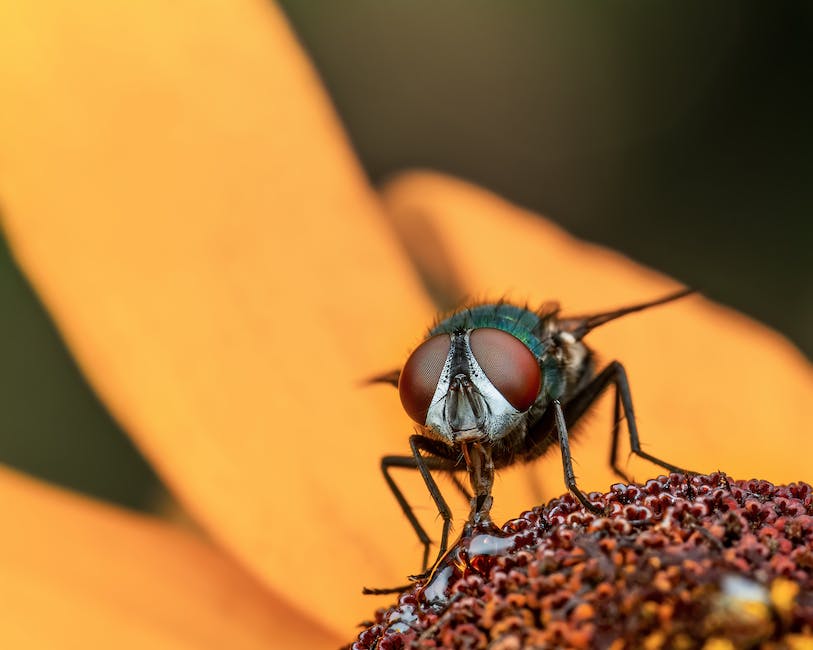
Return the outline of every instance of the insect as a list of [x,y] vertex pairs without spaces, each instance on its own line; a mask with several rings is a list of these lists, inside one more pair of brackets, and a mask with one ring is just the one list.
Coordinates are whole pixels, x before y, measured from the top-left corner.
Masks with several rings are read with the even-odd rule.
[[[549,302],[536,311],[503,301],[460,309],[436,323],[402,368],[370,380],[397,385],[403,407],[420,429],[408,439],[412,455],[382,457],[381,466],[384,478],[424,548],[421,578],[426,576],[431,541],[391,474],[392,467],[418,469],[443,521],[437,563],[446,551],[452,514],[431,472],[448,472],[457,488],[471,501],[468,524],[479,525],[489,523],[495,470],[536,459],[557,443],[560,447],[566,487],[589,511],[598,511],[576,484],[569,444],[568,428],[573,426],[609,386],[615,387],[613,424],[609,463],[615,473],[626,481],[630,480],[617,463],[621,413],[626,420],[631,452],[672,472],[690,473],[642,450],[627,377],[623,364],[614,360],[597,373],[593,352],[582,341],[591,330],[614,319],[682,298],[694,291],[686,289],[652,301],[589,316],[560,317],[558,305]],[[455,474],[467,471],[470,491]]]

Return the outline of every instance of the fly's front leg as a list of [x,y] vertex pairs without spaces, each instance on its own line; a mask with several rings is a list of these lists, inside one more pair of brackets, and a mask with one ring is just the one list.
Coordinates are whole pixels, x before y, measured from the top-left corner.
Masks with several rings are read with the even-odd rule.
[[[412,579],[421,579],[427,575],[428,557],[431,541],[425,530],[418,520],[400,488],[390,474],[390,468],[397,467],[419,470],[444,520],[444,524],[438,561],[445,551],[451,519],[450,511],[429,471],[434,470],[448,471],[455,479],[453,472],[456,468],[456,462],[447,457],[425,457],[420,454],[420,449],[428,447],[429,453],[442,453],[447,451],[443,448],[432,449],[434,442],[419,436],[412,436],[409,443],[413,451],[413,456],[384,456],[381,461],[381,468],[386,482],[424,547],[422,567],[423,573],[417,576],[411,576]],[[404,592],[411,585],[402,585],[389,588],[363,588],[362,593],[369,595],[380,595]],[[455,483],[465,495],[468,491],[456,479]],[[418,438],[414,443],[412,438]]]
[[[399,467],[419,470],[430,494],[443,520],[443,527],[438,558],[445,552],[451,523],[451,512],[436,483],[429,470],[449,471],[455,483],[464,495],[469,495],[465,488],[453,474],[457,463],[449,457],[435,457],[446,452],[446,447],[418,435],[412,435],[410,439],[413,456],[387,456],[381,459],[381,467],[385,480],[424,548],[422,563],[422,572],[427,570],[431,540],[414,513],[413,509],[407,501],[402,491],[390,474],[390,468]],[[421,454],[422,450],[436,456],[425,457]]]
[[412,508],[406,499],[403,493],[390,474],[390,468],[395,467],[401,467],[413,469],[417,467],[414,457],[410,456],[384,456],[381,461],[381,469],[388,486],[395,497],[404,514],[412,527],[424,548],[423,555],[422,566],[424,570],[426,568],[431,540],[423,527],[416,517]]
[[[433,567],[447,551],[448,537],[452,519],[452,513],[431,473],[425,458],[420,454],[421,450],[425,449],[431,453],[431,442],[419,435],[412,435],[409,440],[410,446],[418,469],[443,521],[441,537],[437,558],[433,564]],[[427,541],[425,548],[423,562],[423,577],[427,574],[428,564],[427,565],[429,545]]]

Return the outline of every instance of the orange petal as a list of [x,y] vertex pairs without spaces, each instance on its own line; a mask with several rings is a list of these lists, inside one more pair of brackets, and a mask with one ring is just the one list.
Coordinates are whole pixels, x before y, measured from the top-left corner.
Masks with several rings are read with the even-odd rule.
[[395,582],[417,567],[418,544],[408,559],[389,542],[388,529],[401,519],[377,469],[381,454],[398,449],[409,430],[396,396],[382,388],[361,388],[359,380],[400,363],[430,312],[315,76],[278,10],[261,0],[124,2],[51,0],[37,3],[8,2],[0,6],[0,86],[4,98],[0,126],[0,200],[13,249],[97,391],[190,510],[223,543],[281,593],[345,631],[370,612],[371,603],[359,594],[362,584]]
[[7,527],[0,539],[0,646],[8,648],[204,648],[335,647],[340,641],[262,586],[216,548],[180,530],[156,520],[92,502],[0,468],[0,498]]
[[[813,393],[813,371],[802,355],[780,335],[737,313],[696,296],[609,324],[588,335],[587,342],[600,354],[600,361],[621,360],[628,371],[642,440],[647,451],[679,465],[699,471],[723,470],[738,478],[759,477],[778,482],[810,479],[809,459],[813,451],[813,415],[807,403]],[[395,180],[385,191],[385,201],[400,229],[422,229],[424,240],[434,234],[453,256],[448,263],[467,284],[465,288],[474,297],[509,295],[537,306],[546,300],[561,300],[564,313],[578,314],[598,312],[658,297],[676,288],[675,282],[612,251],[574,239],[558,227],[487,192],[460,181],[432,173],[412,173]],[[572,449],[582,489],[602,489],[619,480],[608,469],[611,405],[607,398],[585,425]],[[528,476],[513,471],[498,484],[495,500],[505,517],[531,505]],[[563,490],[561,462],[556,450],[532,469],[548,497]],[[628,466],[640,480],[661,473],[660,469],[636,458]]]

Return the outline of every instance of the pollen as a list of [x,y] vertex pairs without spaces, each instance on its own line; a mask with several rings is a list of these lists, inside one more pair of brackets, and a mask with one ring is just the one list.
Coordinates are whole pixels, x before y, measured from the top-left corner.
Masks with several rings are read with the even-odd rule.
[[433,583],[439,571],[403,594],[392,608],[377,610],[374,622],[360,634],[352,649],[573,647],[577,648],[752,648],[813,647],[813,487],[802,482],[778,487],[761,480],[734,481],[719,473],[708,476],[665,475],[642,484],[614,485],[607,494],[589,496],[603,511],[600,515],[587,511],[569,494],[522,514],[491,535],[495,541],[485,562],[474,555],[474,539],[462,539],[448,553],[466,558],[466,563],[445,563],[442,588]]

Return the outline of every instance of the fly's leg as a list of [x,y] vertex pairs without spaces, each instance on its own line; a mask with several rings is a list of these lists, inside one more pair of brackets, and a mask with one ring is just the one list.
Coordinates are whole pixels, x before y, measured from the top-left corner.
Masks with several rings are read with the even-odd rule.
[[628,379],[624,367],[616,360],[606,366],[584,389],[565,404],[565,419],[572,424],[576,422],[610,384],[614,385],[616,393],[616,403],[610,459],[610,464],[616,474],[628,481],[626,474],[617,465],[620,421],[619,404],[627,423],[631,452],[671,472],[689,474],[693,473],[656,457],[646,452],[641,448]]
[[[449,471],[455,483],[465,496],[469,493],[452,472],[456,467],[456,461],[446,457],[424,457],[421,453],[422,449],[437,456],[446,452],[444,447],[435,447],[435,442],[414,434],[409,438],[413,456],[387,456],[382,458],[381,467],[385,480],[424,548],[422,564],[422,573],[411,578],[420,580],[428,575],[428,560],[431,541],[425,530],[418,520],[403,493],[390,474],[390,467],[400,467],[419,470],[423,479],[443,521],[439,551],[433,567],[446,551],[452,516],[449,508],[429,470]],[[375,588],[363,588],[363,594],[381,594],[396,593],[407,589],[409,585],[399,587],[379,589]]]
[[622,406],[620,393],[617,384],[615,386],[613,404],[614,404],[613,415],[612,437],[609,463],[615,474],[622,478],[626,483],[632,482],[630,478],[619,466],[617,460],[619,439],[621,420],[621,410]]
[[422,566],[425,568],[428,558],[428,553],[431,542],[430,538],[421,524],[416,517],[412,508],[407,501],[403,493],[390,474],[389,470],[393,467],[401,467],[413,469],[417,468],[415,460],[412,456],[387,456],[382,458],[381,463],[381,469],[388,486],[395,497],[398,503],[424,548]]
[[565,484],[568,489],[582,504],[587,509],[597,514],[602,514],[602,509],[591,503],[583,492],[578,488],[572,464],[572,457],[570,452],[567,428],[564,415],[561,404],[558,400],[553,400],[554,415],[556,428],[558,435],[563,464]]
[[[620,397],[621,402],[627,422],[627,426],[630,442],[631,452],[673,473],[689,474],[690,472],[656,457],[642,450],[633,409],[631,394],[627,376],[624,368],[619,362],[614,361],[606,368],[612,373],[609,381],[615,384],[617,393]],[[616,455],[617,451],[613,449],[612,456]],[[613,445],[617,447],[617,437]]]
[[[421,454],[421,450],[425,450],[432,454],[432,444],[425,438],[419,435],[412,435],[409,440],[410,446],[415,460],[416,466],[419,471],[443,521],[440,544],[437,557],[433,565],[445,554],[448,543],[448,535],[451,525],[452,513],[431,473],[426,459]],[[419,577],[423,577],[427,574],[428,562],[429,540],[426,538],[422,568],[424,574]],[[440,469],[449,469],[448,465]]]
[[448,464],[443,459],[431,458],[425,458],[416,451],[416,456],[387,456],[382,458],[381,467],[385,480],[424,548],[421,567],[424,572],[427,568],[431,540],[423,527],[415,515],[412,507],[407,501],[401,489],[396,483],[390,473],[390,468],[397,467],[419,470],[435,503],[444,522],[444,530],[441,540],[441,547],[447,533],[445,523],[451,520],[451,513],[434,480],[429,471],[448,469]]

